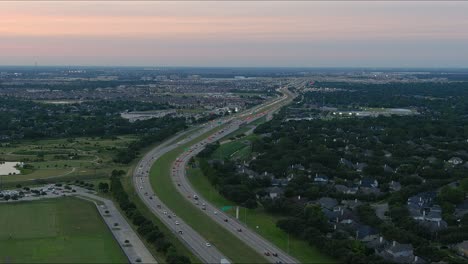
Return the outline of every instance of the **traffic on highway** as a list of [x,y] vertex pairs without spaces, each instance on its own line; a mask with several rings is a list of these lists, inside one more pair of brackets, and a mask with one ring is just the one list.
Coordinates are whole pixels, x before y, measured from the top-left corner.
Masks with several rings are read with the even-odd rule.
[[197,193],[190,184],[186,177],[186,172],[185,168],[189,160],[203,150],[207,144],[215,142],[239,129],[241,125],[248,124],[264,116],[268,116],[292,100],[293,94],[284,88],[282,97],[239,114],[226,118],[217,119],[181,133],[153,149],[139,162],[134,173],[133,182],[139,196],[155,215],[172,230],[187,247],[205,263],[228,263],[229,261],[216,247],[206,240],[168,208],[154,193],[149,180],[149,171],[154,162],[163,155],[183,144],[187,143],[216,128],[221,128],[212,134],[191,146],[174,161],[171,167],[171,178],[180,193],[213,220],[228,230],[256,251],[265,256],[267,261],[273,263],[298,263],[298,261],[287,254],[234,218],[217,209]]

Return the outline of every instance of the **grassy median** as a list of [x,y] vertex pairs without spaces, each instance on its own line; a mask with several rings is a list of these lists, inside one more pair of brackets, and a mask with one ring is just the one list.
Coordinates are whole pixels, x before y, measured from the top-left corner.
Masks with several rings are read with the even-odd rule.
[[204,214],[201,210],[188,201],[177,190],[171,179],[170,172],[172,163],[179,155],[183,153],[184,149],[207,137],[216,131],[220,130],[225,126],[221,126],[212,130],[185,144],[167,153],[157,160],[153,165],[150,172],[151,182],[152,187],[160,199],[188,224],[208,241],[214,245],[233,262],[238,263],[265,263],[266,259],[248,246],[244,244],[241,240]]

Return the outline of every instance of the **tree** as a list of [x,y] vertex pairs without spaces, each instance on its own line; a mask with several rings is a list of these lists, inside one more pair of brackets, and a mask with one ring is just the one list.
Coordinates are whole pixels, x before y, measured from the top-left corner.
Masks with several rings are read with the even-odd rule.
[[443,201],[449,202],[453,204],[458,204],[464,201],[464,192],[459,188],[453,188],[449,186],[444,186],[441,190],[438,197]]
[[108,183],[100,182],[98,185],[99,192],[100,191],[104,193],[107,193],[109,190],[109,185]]

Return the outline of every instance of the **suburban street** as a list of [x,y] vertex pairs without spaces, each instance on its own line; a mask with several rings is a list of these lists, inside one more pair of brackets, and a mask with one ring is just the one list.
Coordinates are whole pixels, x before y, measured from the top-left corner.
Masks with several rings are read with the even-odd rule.
[[270,256],[265,259],[272,263],[295,263],[299,262],[238,221],[223,213],[203,199],[192,187],[186,178],[185,167],[189,159],[201,151],[209,143],[214,142],[239,129],[240,125],[250,123],[266,115],[270,117],[272,112],[277,110],[292,99],[293,94],[286,90],[282,97],[234,116],[212,121],[191,130],[186,131],[179,134],[148,152],[138,164],[134,173],[133,182],[139,196],[152,211],[157,216],[185,243],[189,249],[205,263],[218,263],[223,259],[228,259],[213,245],[207,245],[207,241],[181,219],[176,216],[153,192],[149,179],[149,171],[154,162],[164,154],[210,131],[219,126],[227,124],[224,128],[193,145],[173,162],[171,176],[175,185],[180,185],[179,192],[185,197],[193,202],[194,195],[200,197],[199,204],[206,203],[205,214],[234,234],[246,244],[263,256],[266,252],[279,254],[277,257]]

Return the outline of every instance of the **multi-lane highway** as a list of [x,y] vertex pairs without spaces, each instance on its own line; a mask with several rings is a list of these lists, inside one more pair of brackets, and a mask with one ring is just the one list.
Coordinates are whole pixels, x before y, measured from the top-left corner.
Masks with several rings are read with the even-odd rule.
[[[282,89],[284,95],[277,99],[249,110],[249,111],[226,118],[219,119],[191,129],[173,137],[149,152],[144,157],[138,164],[134,172],[133,182],[139,196],[155,215],[159,217],[184,243],[187,247],[205,263],[218,263],[223,259],[228,259],[213,245],[209,244],[204,238],[178,217],[154,194],[149,179],[149,172],[153,163],[164,154],[210,131],[217,131],[192,146],[174,161],[171,172],[172,179],[178,187],[179,192],[206,213],[206,215],[234,234],[245,243],[261,254],[265,254],[266,260],[270,262],[297,263],[297,261],[235,219],[219,211],[196,192],[185,177],[185,167],[189,159],[201,151],[209,142],[214,142],[239,129],[242,124],[247,124],[263,116],[271,114],[285,104],[289,103],[293,96],[288,90]],[[220,131],[219,126],[224,126]]]

